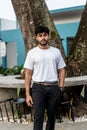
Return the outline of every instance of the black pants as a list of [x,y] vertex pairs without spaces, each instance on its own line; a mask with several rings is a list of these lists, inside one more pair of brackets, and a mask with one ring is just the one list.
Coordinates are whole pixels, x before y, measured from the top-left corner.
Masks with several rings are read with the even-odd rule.
[[34,83],[32,87],[32,95],[34,106],[34,129],[32,130],[43,130],[44,114],[46,109],[47,111],[47,118],[48,118],[46,126],[46,130],[54,130],[55,125],[56,115],[57,104],[60,100],[61,93],[59,88],[58,85],[53,85],[45,86]]

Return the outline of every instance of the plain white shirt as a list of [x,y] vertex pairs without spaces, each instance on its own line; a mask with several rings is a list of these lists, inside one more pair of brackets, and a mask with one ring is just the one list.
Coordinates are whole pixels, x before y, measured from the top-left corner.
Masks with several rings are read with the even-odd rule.
[[24,64],[24,68],[30,69],[33,70],[32,79],[33,81],[42,82],[47,82],[58,81],[58,75],[57,70],[65,67],[66,66],[62,56],[59,50],[59,49],[50,46],[48,49],[41,49],[38,47],[36,47],[30,50],[28,53]]

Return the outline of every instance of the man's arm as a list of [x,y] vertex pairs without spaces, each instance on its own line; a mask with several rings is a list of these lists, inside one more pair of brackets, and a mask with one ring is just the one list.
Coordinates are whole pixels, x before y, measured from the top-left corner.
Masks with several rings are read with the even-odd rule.
[[27,105],[32,107],[33,103],[32,98],[30,94],[30,89],[32,76],[32,70],[28,69],[25,69],[25,83],[26,97],[26,101]]
[[58,68],[58,73],[59,83],[59,87],[63,87],[64,86],[65,74],[65,69],[63,68],[59,69]]

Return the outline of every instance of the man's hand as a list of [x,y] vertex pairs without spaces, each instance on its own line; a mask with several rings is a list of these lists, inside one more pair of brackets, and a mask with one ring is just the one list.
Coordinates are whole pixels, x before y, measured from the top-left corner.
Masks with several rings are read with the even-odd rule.
[[63,93],[64,90],[64,87],[60,87],[60,89]]
[[29,94],[27,97],[26,95],[26,102],[28,106],[33,107],[33,103],[32,98]]

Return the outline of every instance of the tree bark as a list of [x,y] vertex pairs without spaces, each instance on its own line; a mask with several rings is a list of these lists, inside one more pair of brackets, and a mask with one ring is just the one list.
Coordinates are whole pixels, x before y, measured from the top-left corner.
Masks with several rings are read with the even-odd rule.
[[[67,62],[66,72],[67,76],[68,77],[72,77],[76,76],[87,75],[87,2],[86,5],[84,9],[82,14],[81,19],[78,30],[76,35],[72,46],[70,52]],[[85,98],[81,97],[81,92],[84,86],[84,83],[82,86],[78,86],[76,87],[75,85],[75,89],[73,86],[71,89],[68,89],[67,94],[70,98],[70,96],[73,98],[74,102],[75,109],[74,110],[75,116],[84,116],[82,115],[87,114],[87,104],[86,105],[85,101],[87,102],[87,98],[86,101]]]
[[57,47],[61,50],[63,57],[65,56],[64,51],[62,44],[61,38],[60,37],[56,29],[50,14],[46,4],[45,1],[46,0],[24,0],[26,1],[22,0],[12,0],[12,3],[18,20],[20,27],[21,30],[23,35],[26,51],[27,52],[32,48],[37,45],[37,44],[34,38],[35,35],[34,32],[35,27],[39,25],[43,25],[48,26],[48,27],[50,30],[50,40],[49,44],[53,46]]
[[71,48],[68,60],[67,67],[67,75],[70,76],[74,76],[87,75],[87,2],[86,5],[83,11],[81,19],[77,33],[75,38],[74,41],[72,48]]

